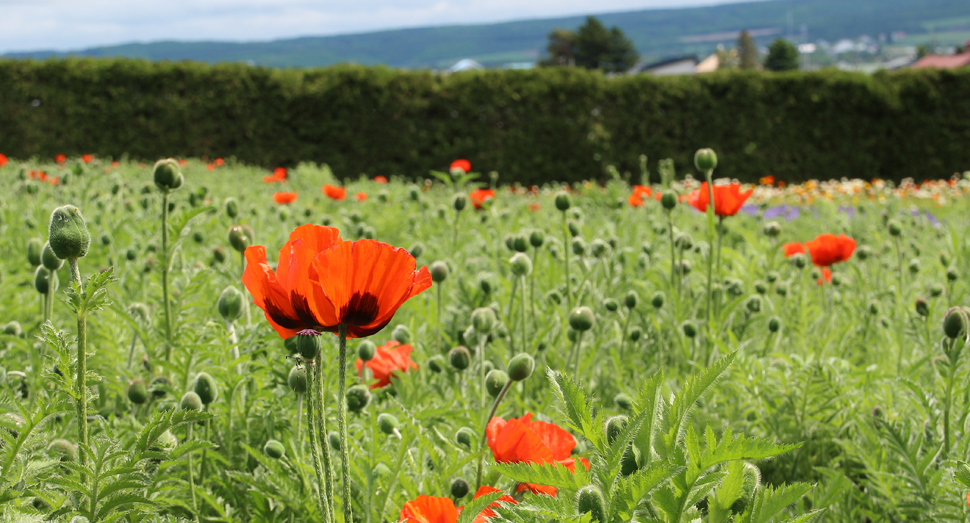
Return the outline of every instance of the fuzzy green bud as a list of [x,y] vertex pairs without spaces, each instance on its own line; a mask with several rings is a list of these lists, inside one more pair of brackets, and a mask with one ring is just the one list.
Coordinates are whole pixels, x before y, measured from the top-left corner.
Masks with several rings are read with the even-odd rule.
[[459,477],[452,480],[450,487],[450,491],[453,498],[459,499],[464,498],[469,492],[470,488],[468,482],[462,478]]
[[654,308],[659,309],[663,307],[665,300],[665,296],[662,291],[658,291],[654,293],[651,299],[651,304]]
[[512,240],[513,250],[519,253],[523,253],[527,251],[529,246],[527,238],[522,234],[516,234]]
[[350,412],[360,412],[368,405],[371,399],[371,394],[366,385],[354,385],[348,389],[346,396],[347,407]]
[[202,410],[203,404],[199,395],[193,391],[187,391],[182,397],[180,401],[180,408],[183,410],[191,410],[198,411]]
[[215,401],[218,397],[218,386],[216,380],[210,375],[204,372],[200,372],[196,377],[193,389],[196,394],[197,394],[203,405],[208,405]]
[[921,298],[917,298],[915,305],[915,310],[920,316],[925,317],[929,315],[929,306],[925,299]]
[[682,329],[684,334],[687,338],[692,338],[696,337],[698,330],[697,326],[694,322],[690,320],[686,320],[682,325]]
[[580,514],[591,513],[591,522],[607,523],[605,506],[606,506],[604,495],[598,486],[594,485],[586,485],[577,491],[577,509]]
[[902,231],[902,226],[898,221],[894,219],[890,219],[887,223],[887,227],[889,232],[891,236],[899,236]]
[[341,450],[339,434],[337,431],[330,431],[327,435],[327,440],[332,450],[339,451]]
[[631,397],[627,394],[621,392],[616,395],[613,400],[616,407],[622,410],[631,410],[633,407],[633,401]]
[[763,227],[763,231],[765,235],[772,238],[776,237],[780,234],[781,230],[781,226],[778,222],[774,221],[768,221]]
[[468,368],[471,360],[471,356],[469,350],[463,346],[456,346],[449,351],[449,363],[457,370],[462,371]]
[[42,253],[47,245],[37,238],[32,238],[27,241],[26,248],[27,259],[31,267],[34,267],[42,263]]
[[424,243],[417,242],[411,246],[408,250],[411,255],[416,259],[420,257],[424,253],[425,249]]
[[444,357],[439,354],[435,355],[428,359],[427,364],[428,369],[432,372],[437,374],[443,372],[446,365]]
[[51,248],[49,243],[45,243],[42,250],[40,260],[44,267],[51,271],[58,271],[63,265],[63,260],[56,256]]
[[288,374],[288,384],[296,393],[301,394],[305,393],[307,390],[307,376],[305,368],[299,365],[293,367]]
[[625,307],[629,309],[633,309],[637,307],[639,299],[638,293],[634,289],[627,292],[624,298],[624,303]]
[[943,322],[943,330],[946,336],[952,339],[966,337],[968,327],[970,327],[970,310],[964,307],[951,307],[945,314]]
[[749,297],[746,303],[746,306],[749,312],[753,313],[757,313],[761,311],[763,306],[763,302],[761,296],[756,294]]
[[612,298],[605,298],[602,303],[605,309],[611,312],[617,311],[619,307],[619,303],[616,299]]
[[629,417],[625,415],[617,415],[608,419],[605,424],[605,435],[608,443],[611,444],[615,441],[626,427],[629,421]]
[[226,320],[231,322],[237,319],[242,315],[244,306],[244,296],[235,286],[228,286],[223,290],[218,299],[217,304],[217,308],[220,315]]
[[537,249],[541,247],[544,243],[545,239],[544,232],[540,230],[533,230],[529,236],[529,242],[531,246]]
[[555,205],[558,210],[564,212],[568,210],[571,206],[571,199],[568,193],[564,192],[558,192],[555,196]]
[[517,252],[509,261],[511,268],[511,272],[518,277],[526,277],[530,275],[533,269],[531,259],[525,254],[521,252]]
[[529,378],[533,374],[535,367],[535,360],[529,353],[520,353],[511,359],[507,367],[508,377],[514,381],[522,381]]
[[806,259],[803,253],[796,253],[791,257],[791,261],[794,266],[799,269],[803,269],[806,265]]
[[467,427],[462,427],[457,431],[455,436],[455,440],[458,445],[464,446],[470,448],[476,436],[474,431]]
[[364,340],[359,343],[357,348],[357,352],[358,358],[365,362],[369,361],[373,359],[376,353],[376,345],[369,340]]
[[778,332],[781,326],[781,319],[776,316],[772,316],[768,322],[768,330],[772,333]]
[[77,447],[72,443],[64,439],[53,439],[46,449],[52,456],[60,459],[60,461],[76,461],[77,457]]
[[429,268],[433,283],[441,283],[447,280],[450,273],[449,269],[446,263],[442,261],[434,261]]
[[497,318],[494,310],[488,307],[482,307],[474,310],[471,316],[472,324],[476,332],[482,335],[487,335],[491,333],[497,322]]
[[670,211],[676,207],[678,203],[678,199],[676,194],[672,192],[668,191],[663,193],[661,197],[661,203],[664,209]]
[[411,338],[411,331],[406,325],[400,324],[393,329],[391,334],[393,339],[398,342],[405,345],[410,344]]
[[399,423],[398,419],[392,415],[387,413],[383,413],[378,416],[378,424],[379,428],[384,434],[391,435],[398,431]]
[[570,311],[569,320],[569,325],[575,330],[581,332],[587,331],[591,329],[595,323],[595,315],[590,307],[582,306]]
[[239,213],[239,204],[235,199],[230,197],[225,200],[225,209],[226,215],[230,218],[236,218]]
[[127,389],[127,395],[130,401],[137,405],[142,405],[148,400],[148,391],[146,383],[142,378],[134,378],[129,383]]
[[3,334],[13,336],[19,337],[22,332],[22,328],[18,321],[10,321],[3,326],[2,331]]
[[509,380],[509,376],[506,372],[499,369],[493,369],[486,374],[485,383],[486,389],[489,395],[493,398],[497,397],[508,382]]
[[712,149],[708,148],[699,149],[695,154],[694,161],[696,168],[700,171],[705,172],[714,170],[717,165],[717,155]]
[[466,208],[467,204],[467,196],[463,194],[455,194],[452,201],[452,206],[456,212],[460,212]]
[[84,219],[77,206],[65,205],[54,210],[51,215],[49,225],[49,244],[55,255],[62,260],[78,259],[86,255],[91,242],[91,237]]
[[176,160],[169,158],[157,161],[153,168],[153,176],[155,184],[158,188],[164,192],[168,192],[179,188],[183,183],[184,179]]
[[274,439],[269,439],[265,444],[263,448],[264,454],[268,457],[272,459],[280,459],[284,456],[285,452],[285,448],[283,444],[279,441]]
[[57,290],[59,281],[56,272],[52,272],[42,265],[40,265],[35,269],[34,282],[34,287],[37,292],[41,294],[47,294],[49,290],[52,293]]

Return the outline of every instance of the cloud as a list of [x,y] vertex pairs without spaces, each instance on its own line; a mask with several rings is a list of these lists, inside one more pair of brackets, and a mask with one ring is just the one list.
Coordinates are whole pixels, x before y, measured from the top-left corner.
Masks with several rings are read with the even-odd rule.
[[353,2],[294,0],[70,0],[0,0],[0,53],[33,50],[73,50],[112,44],[166,40],[199,41],[262,41],[296,37],[355,33],[397,28],[463,24],[474,24],[666,7],[682,7],[726,3],[732,0],[601,0],[591,9],[589,0],[473,0],[460,2],[445,0],[358,0]]

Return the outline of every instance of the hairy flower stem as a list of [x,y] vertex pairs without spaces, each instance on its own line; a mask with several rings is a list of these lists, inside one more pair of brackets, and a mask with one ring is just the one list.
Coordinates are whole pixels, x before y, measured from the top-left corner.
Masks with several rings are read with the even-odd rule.
[[945,351],[948,358],[948,372],[945,392],[944,413],[944,444],[942,452],[942,456],[945,460],[949,454],[951,446],[951,436],[950,421],[952,405],[952,394],[956,379],[956,375],[959,368],[960,358],[962,352],[965,347],[966,341],[964,340],[951,339],[942,343],[949,343],[949,350]]
[[[330,523],[332,514],[331,507],[328,503],[327,491],[326,491],[328,484],[325,480],[325,476],[321,465],[320,452],[316,430],[316,421],[314,413],[315,403],[319,400],[315,399],[317,385],[316,384],[317,380],[315,376],[315,372],[313,371],[307,373],[309,379],[311,392],[307,397],[307,406],[308,428],[311,450],[312,461],[318,484],[318,491],[317,489],[319,507],[322,514],[324,523]],[[326,436],[324,435],[319,439],[323,440]],[[319,367],[318,361],[314,367]]]
[[526,310],[526,304],[528,283],[523,276],[522,281],[521,297],[520,301],[521,307],[521,344],[520,351],[527,352],[527,333]]
[[666,213],[668,224],[668,230],[670,247],[671,263],[671,270],[670,274],[671,280],[671,288],[675,302],[679,302],[679,297],[680,289],[679,280],[676,269],[676,258],[671,211],[667,209]]
[[[188,452],[188,466],[187,470],[188,474],[188,480],[190,488],[193,515],[195,520],[198,521],[197,506],[194,478],[193,475],[193,462],[192,453]],[[192,438],[192,424],[190,423],[187,428],[186,442],[190,442]]]
[[[717,247],[715,267],[715,277],[720,280],[721,270],[721,255],[723,234],[722,229],[723,221],[723,217],[719,217],[716,228],[717,238]],[[715,303],[716,315],[719,315],[721,301],[720,299]]]
[[563,211],[562,216],[563,244],[563,253],[565,264],[566,293],[568,310],[572,311],[572,303],[573,299],[571,290],[570,269],[570,256],[569,233],[565,211]]
[[[715,205],[712,176],[712,170],[705,170],[705,178],[708,185],[709,197],[709,201],[706,212],[708,217],[709,235],[710,242],[713,243],[716,232],[715,213]],[[712,336],[714,335],[713,322],[712,294],[713,258],[713,254],[709,250],[708,257],[707,299],[708,329]]]
[[318,357],[314,367],[315,377],[315,392],[316,396],[315,403],[318,410],[317,421],[318,425],[317,430],[319,441],[322,451],[322,463],[324,475],[326,482],[326,497],[329,511],[335,519],[336,515],[334,489],[335,479],[334,481],[333,467],[327,433],[326,412],[324,405],[323,357],[322,351]]
[[487,427],[489,422],[494,416],[500,403],[504,398],[514,381],[510,379],[496,397],[488,416],[486,417],[479,449],[480,454],[478,464],[477,473],[476,488],[482,487],[482,476],[485,457],[485,451],[487,439]]
[[[86,312],[78,311],[77,316],[77,353],[76,390],[77,394],[76,407],[76,413],[78,428],[78,443],[81,449],[78,453],[79,463],[83,469],[86,463],[88,445],[87,402],[86,369]],[[81,279],[77,259],[68,259],[71,275],[71,281],[77,283],[79,292],[81,289]],[[82,485],[86,480],[86,476],[82,473],[81,478]]]
[[338,399],[337,403],[338,409],[337,416],[340,445],[340,453],[342,465],[341,481],[342,491],[342,505],[345,522],[353,522],[350,480],[350,470],[349,443],[346,413],[346,399],[347,329],[346,324],[340,324],[338,328],[339,349],[338,356]]
[[170,259],[168,249],[168,229],[169,195],[167,191],[163,195],[162,217],[161,221],[162,231],[162,244],[161,249],[163,258],[162,269],[162,280],[164,323],[166,338],[166,361],[170,361],[172,346],[171,321],[171,309],[169,295],[168,278],[170,267]]
[[477,333],[478,341],[478,349],[477,349],[479,360],[480,382],[480,396],[479,409],[480,411],[484,409],[486,390],[485,379],[486,377],[484,363],[484,357],[485,342],[481,333]]
[[579,351],[583,335],[583,331],[578,331],[576,341],[573,346],[570,352],[569,357],[567,361],[567,368],[572,368],[573,372],[576,372],[580,359],[579,355]]
[[[515,297],[518,286],[519,278],[517,277],[512,281],[512,285],[509,302],[508,310],[505,316],[506,324],[512,326],[514,329],[513,310]],[[510,356],[515,354],[515,349],[513,341],[514,336],[510,331],[509,342],[509,350]]]

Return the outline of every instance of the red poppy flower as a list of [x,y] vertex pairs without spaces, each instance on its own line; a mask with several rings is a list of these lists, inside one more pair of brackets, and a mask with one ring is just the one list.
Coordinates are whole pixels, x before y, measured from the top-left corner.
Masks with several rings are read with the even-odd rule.
[[367,194],[364,192],[358,192],[356,195],[356,199],[359,201],[366,201],[367,199]]
[[774,175],[767,175],[769,176],[761,177],[759,181],[761,185],[766,185],[770,186],[774,185],[775,181],[775,179]]
[[538,212],[541,208],[541,206],[539,202],[533,202],[528,205],[528,209],[533,212]]
[[47,175],[45,172],[41,171],[37,171],[37,177],[42,181],[47,181]]
[[60,181],[60,178],[58,177],[54,177],[50,179],[49,182],[52,185],[58,185]]
[[463,159],[459,159],[452,162],[449,168],[451,171],[460,170],[465,173],[468,173],[471,169],[471,164],[469,160]]
[[[189,163],[188,160],[184,159],[180,159],[179,161],[178,159],[178,164],[180,167],[184,167],[188,166]],[[117,162],[112,162],[113,165],[117,164]]]
[[[570,454],[577,443],[571,434],[554,424],[538,421],[532,421],[532,413],[517,419],[505,420],[499,417],[492,418],[487,425],[486,434],[488,444],[493,453],[495,461],[503,463],[527,462],[538,463],[559,463],[574,472],[576,460]],[[519,485],[518,491],[529,490],[536,494],[541,493],[555,496],[557,489],[553,487],[523,483]],[[584,458],[578,458],[589,469],[589,462]]]
[[495,194],[495,191],[491,189],[476,189],[469,194],[469,198],[475,209],[482,209],[485,201],[494,198]]
[[805,245],[799,242],[792,242],[781,245],[783,249],[786,257],[790,257],[796,254],[802,253],[806,253]]
[[92,154],[83,154],[81,158],[84,163],[89,163],[94,160],[94,155]]
[[848,237],[844,234],[837,236],[827,233],[818,236],[813,240],[805,242],[805,246],[809,252],[815,265],[825,267],[831,266],[832,264],[848,260],[852,255],[856,247],[856,241]]
[[7,156],[1,153],[0,154],[0,167],[1,167],[5,166],[8,162],[8,160]]
[[[456,507],[450,498],[426,496],[422,495],[411,501],[406,502],[401,510],[399,523],[456,523],[462,509]],[[500,507],[499,503],[505,503],[518,504],[510,495],[503,495],[479,513],[472,523],[487,523],[488,519],[497,516],[491,508]],[[477,499],[482,496],[501,491],[489,486],[481,486],[472,499]]]
[[638,194],[634,193],[628,197],[628,202],[630,206],[635,207],[640,207],[644,206],[644,201]]
[[216,158],[214,162],[214,163],[216,166],[220,166],[224,165],[224,161],[223,158]]
[[[391,376],[396,372],[406,372],[410,369],[417,369],[418,367],[409,357],[414,348],[409,345],[401,345],[397,340],[392,340],[377,348],[374,357],[365,364],[378,382],[370,386],[372,390],[391,385]],[[357,359],[356,364],[358,375],[363,376],[363,360]]]
[[211,163],[208,163],[206,166],[207,170],[210,171],[214,171],[215,167],[215,165]]
[[[500,507],[499,503],[506,503],[517,504],[514,498],[508,495],[503,495],[494,502],[489,505],[473,520],[473,523],[488,523],[488,518],[492,518],[498,515],[490,509]],[[482,496],[498,492],[502,492],[500,490],[486,485],[487,486],[481,486],[475,494],[473,499],[477,499]]]
[[[115,161],[113,161],[110,163],[110,167],[112,168],[116,168],[120,165],[119,162]],[[181,162],[180,160],[180,164],[181,166]]]
[[289,204],[294,202],[297,198],[297,192],[276,192],[273,197],[275,202],[279,204]]
[[355,241],[341,241],[313,258],[309,278],[315,286],[315,293],[309,303],[317,318],[333,318],[332,328],[324,330],[337,331],[337,325],[346,325],[349,338],[365,337],[377,333],[389,323],[397,310],[405,301],[431,287],[431,275],[426,265],[415,271],[416,259],[406,250],[373,240],[366,239]]
[[285,168],[281,167],[278,167],[274,170],[272,175],[266,176],[263,177],[263,182],[268,183],[285,182],[287,178],[287,172]]
[[388,179],[384,176],[379,175],[374,177],[374,181],[379,184],[386,184],[388,183]]
[[345,200],[346,196],[346,189],[341,187],[337,187],[329,184],[323,185],[322,192],[332,199],[340,201]]
[[642,198],[649,198],[652,193],[652,188],[646,186],[640,185],[634,185],[632,191],[633,195],[636,195]]
[[[744,203],[753,192],[753,190],[749,190],[745,192],[740,192],[740,184],[731,184],[727,185],[714,186],[714,211],[717,216],[731,216],[736,214],[741,208]],[[710,193],[707,182],[703,182],[700,188],[689,194],[687,200],[690,205],[702,212],[706,212],[708,204],[710,203]]]
[[304,329],[325,330],[334,330],[337,320],[332,316],[318,317],[310,306],[312,299],[323,299],[308,279],[311,269],[311,261],[314,256],[341,241],[338,230],[334,228],[307,224],[299,227],[290,234],[289,240],[280,251],[278,269],[275,273],[267,262],[265,247],[261,246],[248,247],[245,252],[247,263],[242,280],[253,298],[253,303],[263,310],[266,318],[279,335],[285,339]]
[[821,286],[825,282],[831,282],[832,278],[830,269],[827,267],[823,267],[822,272],[822,276],[817,280],[817,284]]
[[54,158],[56,163],[61,164],[65,163],[66,161],[66,156],[63,154],[56,154]]

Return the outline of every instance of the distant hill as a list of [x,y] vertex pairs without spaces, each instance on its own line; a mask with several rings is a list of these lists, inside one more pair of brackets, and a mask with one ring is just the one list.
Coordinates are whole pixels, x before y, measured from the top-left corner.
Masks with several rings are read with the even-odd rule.
[[[907,32],[906,43],[933,42],[950,45],[964,42],[970,35],[970,2],[966,0],[767,0],[709,7],[646,10],[619,13],[593,14],[609,25],[617,25],[626,32],[646,60],[677,55],[710,53],[719,43],[732,44],[738,31],[745,28],[755,31],[759,41],[766,42],[779,36],[806,37],[810,41],[885,35],[895,32]],[[168,41],[100,47],[64,53],[48,51],[9,53],[6,58],[41,58],[70,56],[143,58],[151,60],[189,60],[207,62],[244,62],[273,67],[303,67],[324,66],[342,62],[410,68],[446,68],[462,58],[472,58],[489,67],[533,61],[544,52],[547,33],[554,28],[576,28],[585,17],[572,17],[491,24],[416,28],[356,34],[241,43]]]

